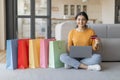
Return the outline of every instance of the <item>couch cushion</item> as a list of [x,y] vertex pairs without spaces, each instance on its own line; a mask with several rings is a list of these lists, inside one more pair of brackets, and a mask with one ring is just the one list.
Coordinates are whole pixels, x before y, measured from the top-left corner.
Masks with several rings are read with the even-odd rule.
[[120,46],[120,38],[103,38],[101,39],[102,47],[102,52],[101,53],[103,62],[104,61],[120,61],[120,48],[119,50]]
[[120,38],[120,24],[108,24],[108,32],[107,30],[108,34],[107,32],[108,36],[106,37],[111,38]]
[[56,24],[55,31],[55,36],[56,40],[65,40],[67,43],[68,35],[69,31],[75,28],[76,26],[76,25],[75,21],[67,21],[62,23],[61,23],[57,25]]
[[106,38],[107,34],[107,25],[105,24],[90,24],[89,27],[93,28],[98,36],[98,37],[105,38]]

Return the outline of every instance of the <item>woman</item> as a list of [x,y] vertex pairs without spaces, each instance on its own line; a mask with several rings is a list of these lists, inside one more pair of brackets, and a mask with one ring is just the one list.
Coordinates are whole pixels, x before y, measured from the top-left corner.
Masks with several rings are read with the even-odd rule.
[[73,67],[77,69],[81,69],[92,70],[100,71],[101,70],[101,66],[99,65],[101,61],[101,55],[96,53],[93,53],[92,57],[88,58],[79,58],[81,59],[71,58],[69,55],[70,47],[73,46],[92,46],[93,51],[97,51],[100,47],[99,46],[99,42],[100,42],[98,38],[96,37],[95,39],[91,39],[92,36],[96,35],[93,29],[89,28],[88,28],[86,24],[87,24],[88,18],[87,14],[85,12],[81,12],[77,14],[75,18],[76,20],[77,25],[76,29],[74,29],[69,32],[68,39],[68,53],[62,54],[60,57],[61,62],[63,62],[64,63],[66,68]]

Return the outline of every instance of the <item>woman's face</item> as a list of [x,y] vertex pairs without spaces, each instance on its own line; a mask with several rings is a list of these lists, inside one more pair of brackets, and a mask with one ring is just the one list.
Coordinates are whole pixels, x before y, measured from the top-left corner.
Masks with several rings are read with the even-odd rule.
[[79,27],[84,27],[86,25],[87,21],[87,20],[84,16],[80,15],[79,15],[76,20],[78,27],[81,26]]

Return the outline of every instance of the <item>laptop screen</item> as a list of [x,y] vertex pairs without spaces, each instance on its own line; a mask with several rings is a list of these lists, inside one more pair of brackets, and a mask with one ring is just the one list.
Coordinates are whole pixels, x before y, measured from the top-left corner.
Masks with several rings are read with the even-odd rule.
[[91,57],[92,55],[92,46],[71,46],[70,49],[70,54],[69,52],[70,57],[80,58]]

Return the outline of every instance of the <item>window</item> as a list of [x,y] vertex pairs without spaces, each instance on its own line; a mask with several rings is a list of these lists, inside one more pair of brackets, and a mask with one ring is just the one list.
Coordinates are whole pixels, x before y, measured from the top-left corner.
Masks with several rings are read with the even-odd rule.
[[75,13],[74,14],[75,8],[75,6],[73,5],[70,6],[70,12],[71,10],[70,15],[74,15]]
[[76,14],[80,12],[81,10],[81,6],[80,5],[76,5]]
[[83,11],[87,13],[87,5],[83,5]]
[[[15,38],[19,38],[17,39],[26,38],[36,38],[43,37],[50,38],[51,36],[51,0],[13,0],[13,1],[11,0],[12,2],[8,4],[11,4],[12,8],[8,8],[12,10],[10,11],[13,11],[14,15],[14,20],[13,18],[14,25],[8,26],[9,27],[8,29],[12,27],[13,26],[15,26],[11,29],[15,29],[10,31],[14,31],[14,33],[10,33],[11,35],[15,35],[14,39]],[[9,15],[8,13],[7,15]],[[15,5],[12,5],[13,4]],[[10,22],[10,19],[9,20]]]
[[68,9],[68,5],[64,5],[64,15],[68,15],[69,12],[68,11],[69,7]]

